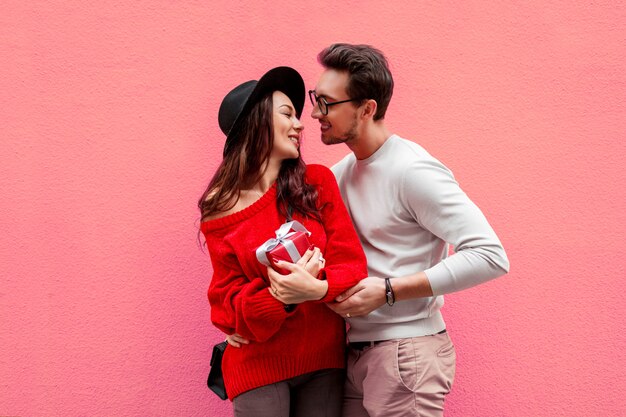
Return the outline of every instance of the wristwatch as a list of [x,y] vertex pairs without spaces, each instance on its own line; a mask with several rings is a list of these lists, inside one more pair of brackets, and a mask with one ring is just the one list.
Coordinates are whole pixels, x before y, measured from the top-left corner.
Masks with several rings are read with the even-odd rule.
[[393,289],[390,282],[390,278],[385,278],[385,282],[386,294],[385,292],[386,298],[386,302],[389,306],[393,306],[395,302],[395,295],[393,291]]

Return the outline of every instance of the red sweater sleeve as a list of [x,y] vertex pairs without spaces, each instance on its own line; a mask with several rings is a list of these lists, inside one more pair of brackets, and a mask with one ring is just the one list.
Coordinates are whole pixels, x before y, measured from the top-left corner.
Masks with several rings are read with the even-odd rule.
[[320,165],[308,165],[308,172],[311,178],[309,182],[317,184],[319,194],[318,199],[321,209],[321,215],[327,241],[323,256],[326,260],[326,266],[323,272],[328,283],[328,292],[321,302],[332,302],[338,295],[355,285],[368,275],[366,258],[363,250],[348,213],[343,202],[336,180],[330,169]]
[[269,292],[267,283],[260,277],[252,278],[245,276],[234,252],[230,250],[227,243],[215,236],[211,236],[207,241],[214,272],[208,291],[208,296],[211,307],[211,320],[215,326],[227,334],[237,333],[250,340],[262,342],[267,340],[278,331],[289,314],[285,310],[282,303],[273,298]]

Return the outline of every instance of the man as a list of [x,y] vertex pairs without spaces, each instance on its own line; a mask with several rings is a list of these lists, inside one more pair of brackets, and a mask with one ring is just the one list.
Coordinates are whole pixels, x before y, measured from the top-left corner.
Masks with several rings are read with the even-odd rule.
[[[313,106],[312,117],[320,121],[321,141],[328,145],[345,143],[352,152],[332,168],[368,259],[369,277],[337,298],[331,308],[350,323],[347,374],[344,399],[344,417],[443,416],[444,397],[451,389],[455,371],[455,352],[440,311],[444,294],[466,289],[507,273],[510,266],[500,241],[479,209],[461,189],[450,171],[418,145],[390,133],[383,120],[393,92],[393,79],[384,56],[380,51],[365,45],[333,44],[318,55],[318,60],[325,68],[314,90],[308,92]],[[455,254],[448,256],[449,244],[455,248]]]

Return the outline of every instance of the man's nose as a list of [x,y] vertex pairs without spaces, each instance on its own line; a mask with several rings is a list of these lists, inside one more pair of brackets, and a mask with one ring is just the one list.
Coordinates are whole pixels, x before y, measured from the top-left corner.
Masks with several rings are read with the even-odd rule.
[[311,113],[311,117],[315,119],[318,119],[322,117],[322,115],[318,104],[314,105],[312,110]]

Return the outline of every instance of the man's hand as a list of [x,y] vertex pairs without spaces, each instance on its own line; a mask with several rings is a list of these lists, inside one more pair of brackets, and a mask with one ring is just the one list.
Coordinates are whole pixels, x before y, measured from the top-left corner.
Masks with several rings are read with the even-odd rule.
[[383,278],[375,277],[368,277],[359,282],[358,284],[336,297],[335,302],[327,304],[332,310],[343,317],[351,317],[364,316],[368,314],[386,303],[386,295],[385,282]]

